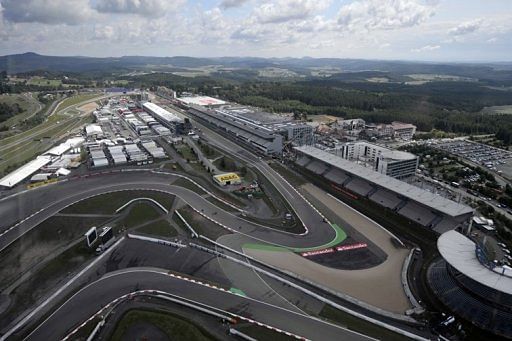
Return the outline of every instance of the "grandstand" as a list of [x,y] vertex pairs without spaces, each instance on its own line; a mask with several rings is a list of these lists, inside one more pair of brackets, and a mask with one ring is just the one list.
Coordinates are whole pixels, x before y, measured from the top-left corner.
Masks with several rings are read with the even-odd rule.
[[379,189],[374,193],[369,196],[369,199],[385,207],[393,210],[399,206],[403,201],[403,199],[399,196],[392,192],[383,189]]
[[419,223],[424,226],[429,226],[433,222],[437,215],[427,208],[423,207],[416,203],[409,201],[400,209],[398,211],[399,214]]
[[493,262],[482,262],[477,255],[480,251],[475,242],[457,231],[452,230],[442,234],[438,240],[438,248],[443,258],[430,265],[427,274],[427,281],[433,292],[441,301],[445,305],[456,314],[481,328],[503,337],[512,338],[512,275],[504,270]]
[[325,173],[324,176],[325,178],[333,182],[338,185],[342,185],[350,178],[348,175],[341,171],[337,169],[332,169]]
[[306,166],[310,161],[311,163],[311,159],[307,157],[304,157],[297,159],[296,162],[299,166],[303,167]]
[[358,194],[364,196],[368,195],[374,188],[371,184],[364,180],[355,178],[348,182],[345,186],[345,187]]
[[330,167],[321,162],[315,160],[315,161],[310,162],[306,167],[307,169],[316,174],[321,175]]
[[295,163],[299,166],[316,175],[321,175],[338,187],[343,187],[356,194],[365,197],[382,206],[396,211],[400,215],[428,228],[432,228],[437,232],[441,233],[454,228],[468,224],[473,214],[473,209],[468,206],[458,203],[391,177],[362,166],[320,149],[310,146],[293,147],[297,157]]
[[218,110],[211,110],[197,106],[191,106],[188,112],[195,117],[211,124],[222,130],[246,144],[267,155],[281,153],[283,148],[283,136],[271,129],[242,119],[229,113]]

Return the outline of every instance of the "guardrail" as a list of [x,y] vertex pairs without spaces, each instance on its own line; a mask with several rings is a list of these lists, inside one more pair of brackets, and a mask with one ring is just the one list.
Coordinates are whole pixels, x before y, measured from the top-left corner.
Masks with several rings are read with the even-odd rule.
[[167,214],[170,212],[161,204],[157,201],[151,198],[143,197],[140,198],[135,198],[129,201],[117,209],[115,212],[116,213],[120,212],[122,210],[134,202],[139,201],[149,201],[153,203],[158,206],[161,210]]
[[193,238],[198,238],[199,236],[195,230],[192,227],[184,218],[179,212],[178,210],[175,210],[176,215],[180,218],[180,219],[190,231]]
[[141,240],[159,244],[181,248],[185,248],[188,246],[184,244],[182,244],[179,240],[178,242],[174,242],[166,240],[150,237],[139,235],[132,234],[128,233],[127,236],[128,238],[133,239]]
[[230,334],[233,335],[237,336],[248,341],[258,341],[258,340],[247,335],[233,328],[230,328],[229,331]]
[[402,267],[401,277],[402,285],[406,294],[406,295],[413,306],[415,308],[423,308],[422,306],[416,299],[410,288],[407,277],[408,270],[413,256],[415,251],[420,249],[418,248],[413,248],[409,253]]

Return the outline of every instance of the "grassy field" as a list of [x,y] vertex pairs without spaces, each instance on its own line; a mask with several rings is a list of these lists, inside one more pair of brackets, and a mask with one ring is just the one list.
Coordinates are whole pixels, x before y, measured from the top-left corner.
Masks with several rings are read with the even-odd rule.
[[142,226],[136,229],[136,231],[141,233],[155,236],[160,237],[177,237],[178,233],[175,228],[172,227],[168,221],[162,219]]
[[27,82],[28,85],[43,86],[47,86],[58,87],[62,84],[61,80],[55,79],[48,79],[41,77],[31,77]]
[[147,310],[130,310],[125,314],[117,324],[114,331],[108,339],[116,341],[131,339],[144,339],[144,335],[134,335],[130,333],[131,327],[138,326],[147,326],[148,324],[165,334],[169,340],[193,340],[200,341],[217,340],[200,326],[178,315]]
[[190,161],[197,161],[198,159],[196,155],[192,153],[191,148],[187,145],[183,144],[183,145],[176,146],[176,149],[177,151],[185,160]]
[[0,174],[5,174],[24,164],[43,152],[49,149],[58,141],[62,139],[72,131],[85,124],[92,122],[92,117],[88,116],[84,116],[68,118],[64,118],[59,115],[33,129],[27,131],[16,135],[11,138],[7,138],[0,141],[0,152],[1,156],[0,165]]
[[2,314],[0,318],[3,324],[4,319],[11,319],[17,316],[23,311],[34,305],[37,301],[60,285],[67,279],[67,275],[78,270],[88,261],[94,257],[94,251],[88,248],[84,243],[76,244],[51,260],[33,274],[25,281],[15,288],[11,295],[12,300],[10,308]]
[[34,158],[37,155],[49,149],[58,141],[85,124],[92,122],[92,115],[86,115],[82,116],[74,114],[70,115],[66,113],[62,113],[62,109],[66,108],[86,100],[98,97],[100,95],[94,94],[70,97],[59,104],[56,114],[51,116],[47,120],[33,128],[18,134],[0,140],[0,176],[4,175]]
[[502,106],[498,106],[486,107],[480,111],[484,114],[492,114],[511,115],[512,113],[512,105],[504,105]]
[[17,103],[23,111],[20,113],[0,123],[0,127],[2,126],[11,127],[18,124],[25,119],[32,115],[39,107],[37,99],[28,97],[28,95],[16,94],[2,94],[0,97],[0,103],[4,103],[10,105]]
[[58,107],[57,110],[61,110],[66,108],[80,103],[84,101],[91,100],[96,98],[101,97],[101,94],[85,94],[81,95],[76,95],[68,98],[61,102]]
[[62,213],[73,213],[78,214],[85,213],[108,214],[112,214],[120,207],[132,199],[142,197],[154,199],[168,209],[170,209],[174,199],[173,195],[163,193],[154,191],[131,190],[129,191],[122,191],[104,194],[83,200],[63,210]]
[[128,214],[120,221],[115,224],[122,225],[127,228],[131,228],[153,220],[160,218],[164,212],[150,204],[145,202],[137,202],[132,205]]
[[82,237],[86,230],[93,226],[98,226],[107,219],[104,218],[64,217],[57,216],[49,218],[21,237],[1,252],[0,261],[0,289],[4,289],[24,273],[31,269],[60,248],[64,248],[71,242]]
[[[205,218],[194,211],[190,206],[187,206],[178,210],[182,216],[198,234],[203,235],[207,237],[215,240],[219,237],[226,234],[231,233],[225,229]],[[185,231],[189,231],[180,218],[174,213],[173,220]]]

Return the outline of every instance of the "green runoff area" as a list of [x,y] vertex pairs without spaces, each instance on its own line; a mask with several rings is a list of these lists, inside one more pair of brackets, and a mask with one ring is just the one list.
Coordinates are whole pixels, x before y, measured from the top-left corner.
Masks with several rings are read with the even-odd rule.
[[[75,96],[65,99],[59,106],[54,115],[50,116],[42,123],[30,129],[18,134],[0,140],[0,174],[6,174],[34,158],[52,147],[58,141],[65,138],[70,132],[92,121],[92,115],[81,115],[68,113],[69,110],[85,101],[91,101],[99,96],[97,93],[93,95]],[[65,106],[62,106],[63,102]]]
[[314,251],[332,247],[339,244],[344,241],[347,237],[346,232],[336,224],[329,225],[335,230],[336,234],[333,240],[325,244],[318,246],[314,247],[302,248],[295,248],[275,245],[269,244],[247,243],[242,245],[242,248],[247,249],[252,249],[265,251],[284,252],[292,251],[297,253],[302,252]]

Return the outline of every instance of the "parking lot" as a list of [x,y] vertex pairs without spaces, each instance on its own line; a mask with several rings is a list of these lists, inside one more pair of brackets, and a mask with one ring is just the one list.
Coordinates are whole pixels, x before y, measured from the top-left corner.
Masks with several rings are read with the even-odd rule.
[[481,165],[493,171],[502,172],[498,169],[503,165],[507,164],[507,160],[512,159],[512,152],[479,143],[468,141],[457,140],[452,142],[443,142],[432,146],[447,152],[464,158],[473,162]]

